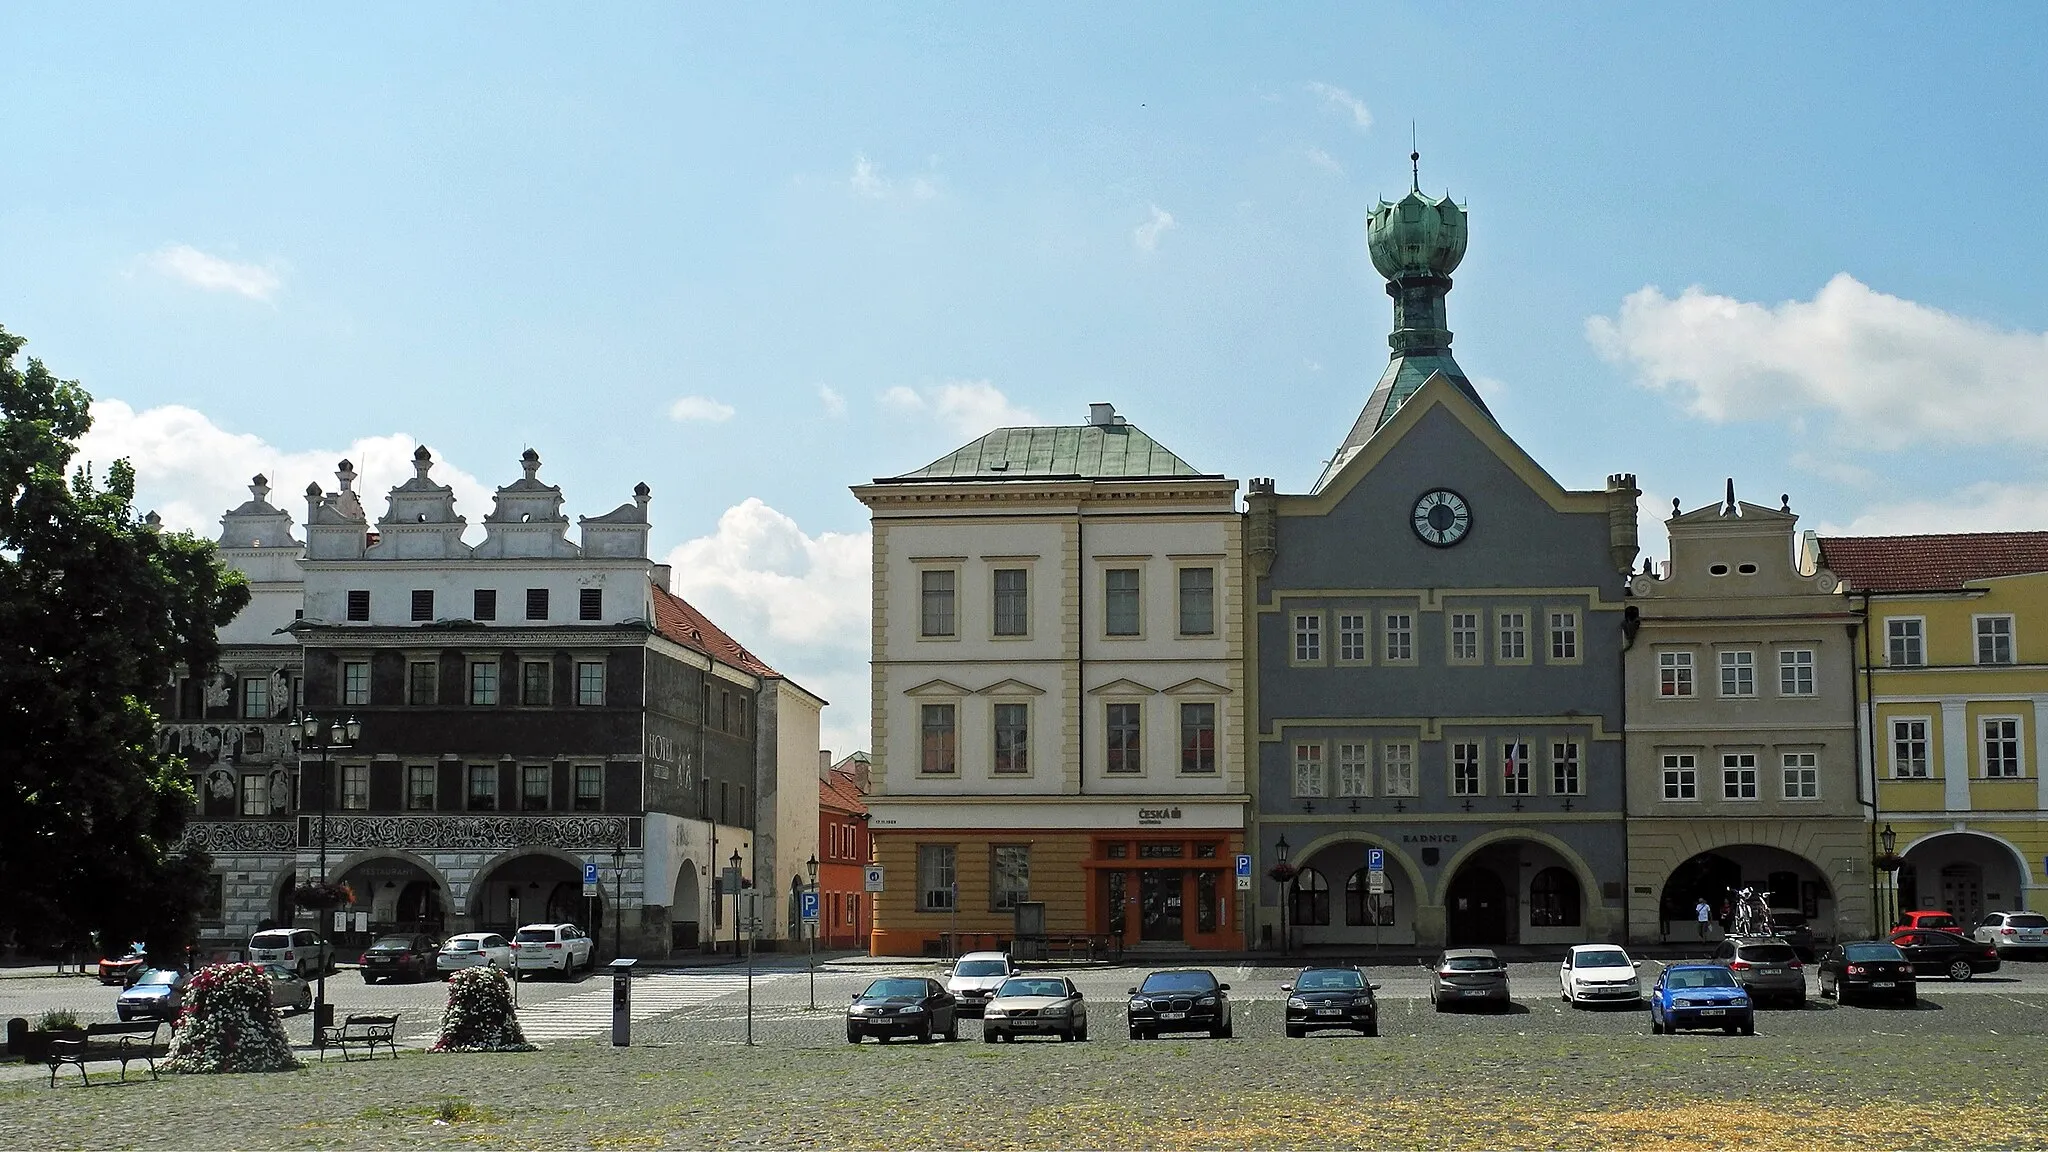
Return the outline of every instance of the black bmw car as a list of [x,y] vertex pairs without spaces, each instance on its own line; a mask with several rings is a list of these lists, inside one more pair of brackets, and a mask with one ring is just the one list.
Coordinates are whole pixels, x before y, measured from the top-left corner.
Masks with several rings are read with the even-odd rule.
[[885,977],[874,981],[853,998],[846,1015],[847,1041],[857,1044],[866,1036],[885,1041],[894,1036],[913,1036],[923,1043],[938,1035],[949,1041],[958,1040],[958,1007],[956,999],[936,980],[911,977]]
[[1304,968],[1292,982],[1281,984],[1282,991],[1289,993],[1285,1009],[1285,1032],[1289,1038],[1299,1038],[1311,1031],[1326,1029],[1354,1029],[1367,1036],[1378,1036],[1377,1005],[1373,992],[1378,986],[1370,983],[1359,968],[1347,966]]
[[1152,1039],[1164,1033],[1206,1031],[1213,1038],[1229,1038],[1233,1032],[1228,983],[1219,983],[1212,972],[1205,970],[1171,970],[1150,973],[1140,985],[1129,989],[1128,1014],[1129,1036],[1132,1040]]

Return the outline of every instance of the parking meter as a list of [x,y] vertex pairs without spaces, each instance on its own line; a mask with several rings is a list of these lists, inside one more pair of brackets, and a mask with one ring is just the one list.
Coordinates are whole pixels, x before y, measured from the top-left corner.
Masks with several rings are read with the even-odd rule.
[[620,958],[612,961],[609,966],[614,978],[613,995],[612,1042],[613,1046],[630,1046],[631,1009],[631,988],[634,968],[638,960],[633,958]]

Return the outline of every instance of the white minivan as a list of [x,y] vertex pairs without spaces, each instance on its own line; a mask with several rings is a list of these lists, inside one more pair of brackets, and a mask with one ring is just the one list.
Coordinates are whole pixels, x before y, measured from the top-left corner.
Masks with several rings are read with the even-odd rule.
[[249,960],[262,964],[277,964],[293,970],[303,977],[310,978],[334,971],[334,948],[313,930],[280,928],[260,931],[253,935],[249,944]]
[[566,980],[579,969],[588,968],[594,963],[594,943],[578,925],[566,923],[526,925],[517,931],[513,944],[518,969],[522,974],[538,971],[553,971]]

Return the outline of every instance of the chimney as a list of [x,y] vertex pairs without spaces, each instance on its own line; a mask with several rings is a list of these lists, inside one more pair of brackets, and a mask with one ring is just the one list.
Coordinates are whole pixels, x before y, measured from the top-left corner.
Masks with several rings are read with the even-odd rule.
[[1121,422],[1116,416],[1113,405],[1106,402],[1090,403],[1089,420],[1089,425],[1097,427],[1109,427]]
[[827,750],[820,750],[818,756],[818,766],[819,776],[821,780],[829,779],[833,763],[831,751]]

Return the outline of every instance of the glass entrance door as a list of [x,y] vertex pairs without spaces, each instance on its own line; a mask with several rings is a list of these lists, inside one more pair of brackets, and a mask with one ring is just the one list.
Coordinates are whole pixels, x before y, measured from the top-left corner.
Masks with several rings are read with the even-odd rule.
[[1183,873],[1177,869],[1149,869],[1140,872],[1141,941],[1180,941],[1184,939],[1183,920]]

